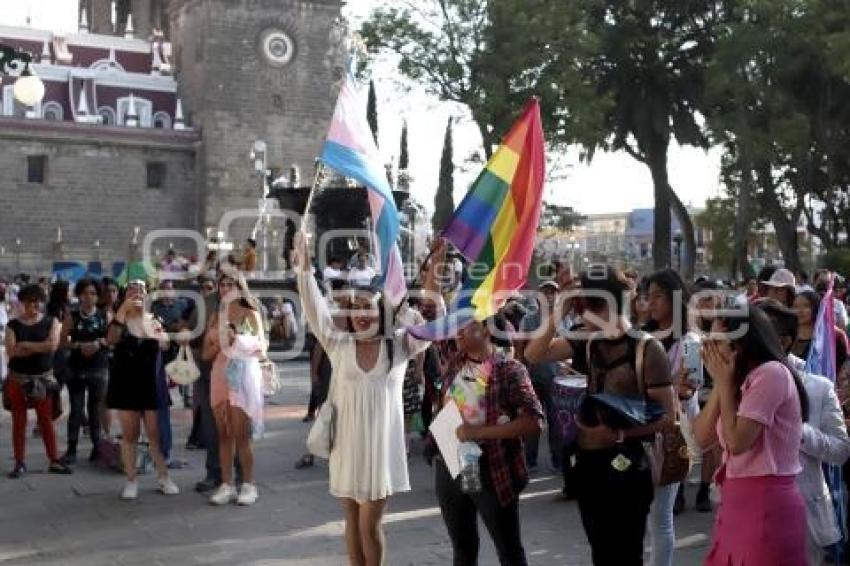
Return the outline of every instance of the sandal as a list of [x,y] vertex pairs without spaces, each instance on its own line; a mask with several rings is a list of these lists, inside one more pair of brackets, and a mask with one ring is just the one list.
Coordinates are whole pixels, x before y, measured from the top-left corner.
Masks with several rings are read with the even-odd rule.
[[303,469],[314,466],[314,457],[308,454],[301,457],[295,465],[295,469]]

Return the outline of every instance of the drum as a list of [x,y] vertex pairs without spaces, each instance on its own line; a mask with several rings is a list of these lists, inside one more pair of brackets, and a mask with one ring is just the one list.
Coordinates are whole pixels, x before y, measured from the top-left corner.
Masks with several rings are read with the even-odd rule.
[[573,443],[576,439],[578,432],[576,419],[587,388],[587,378],[581,375],[555,377],[552,394],[556,417],[556,422],[565,446]]

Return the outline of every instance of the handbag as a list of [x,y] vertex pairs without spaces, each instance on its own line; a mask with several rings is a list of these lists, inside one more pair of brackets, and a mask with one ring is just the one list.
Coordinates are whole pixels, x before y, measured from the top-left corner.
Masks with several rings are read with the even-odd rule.
[[330,400],[326,400],[322,405],[311,428],[306,442],[308,450],[313,455],[321,458],[328,459],[334,447],[337,415],[336,409],[334,405]]
[[260,361],[260,367],[262,374],[262,392],[265,397],[270,397],[276,395],[282,388],[282,384],[280,380],[278,368],[274,362],[268,359]]
[[178,385],[185,386],[193,383],[199,379],[200,375],[200,371],[194,360],[190,347],[181,344],[176,358],[165,366],[166,373],[171,381]]
[[[675,422],[665,424],[661,430],[656,432],[653,439],[642,443],[650,465],[654,485],[660,487],[682,482],[687,476],[691,467],[691,455],[680,424],[681,414],[677,406]],[[639,389],[645,396],[646,390],[643,371],[644,356],[646,344],[649,340],[649,335],[643,335],[637,347],[636,370]]]
[[322,404],[318,411],[316,418],[311,428],[306,442],[308,451],[315,456],[328,460],[335,445],[336,430],[337,422],[337,410],[334,404],[334,386],[335,380],[331,379],[331,382],[326,400]]
[[[643,448],[651,470],[654,485],[659,487],[681,482],[685,479],[690,470],[691,464],[691,456],[679,422],[680,414],[677,407],[676,422],[666,424],[663,428],[655,433],[652,438],[643,442]],[[635,369],[639,391],[646,399],[646,389],[643,369],[646,346],[652,338],[649,334],[643,332],[638,340],[636,350]],[[590,364],[591,345],[592,340],[588,340],[586,347],[588,364]]]

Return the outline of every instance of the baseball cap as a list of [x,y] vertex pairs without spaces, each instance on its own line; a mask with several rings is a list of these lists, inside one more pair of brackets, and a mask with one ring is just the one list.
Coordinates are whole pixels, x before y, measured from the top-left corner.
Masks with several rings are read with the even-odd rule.
[[781,268],[775,271],[768,281],[763,282],[764,285],[776,288],[787,287],[796,288],[796,280],[794,275],[789,269]]

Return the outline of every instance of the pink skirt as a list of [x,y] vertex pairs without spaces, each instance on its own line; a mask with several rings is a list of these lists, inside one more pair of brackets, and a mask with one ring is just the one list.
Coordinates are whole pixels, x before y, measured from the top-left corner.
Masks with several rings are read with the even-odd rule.
[[794,476],[763,476],[721,480],[721,503],[716,516],[711,549],[704,563],[708,566],[804,566],[808,565],[806,549],[806,517],[805,504],[797,488]]

